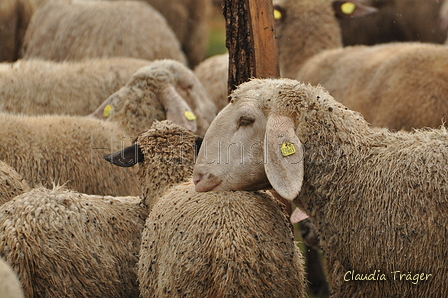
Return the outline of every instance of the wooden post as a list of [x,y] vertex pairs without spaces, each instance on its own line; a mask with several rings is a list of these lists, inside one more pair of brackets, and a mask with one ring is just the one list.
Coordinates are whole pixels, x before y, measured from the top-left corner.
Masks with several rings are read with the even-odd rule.
[[224,0],[223,8],[223,12],[226,22],[226,45],[229,55],[228,94],[238,86],[238,85],[252,78],[262,78],[279,77],[278,54],[277,44],[275,39],[273,9],[272,0]]

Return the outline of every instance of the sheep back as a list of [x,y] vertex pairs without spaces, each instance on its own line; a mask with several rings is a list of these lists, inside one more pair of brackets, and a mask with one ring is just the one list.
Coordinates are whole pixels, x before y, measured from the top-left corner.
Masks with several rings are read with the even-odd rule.
[[10,200],[16,196],[30,190],[30,188],[27,182],[11,167],[4,162],[0,161],[0,205]]
[[22,49],[24,59],[39,58],[58,61],[71,60],[80,60],[88,58],[101,58],[115,56],[124,56],[151,60],[165,58],[170,58],[186,63],[186,59],[181,49],[179,42],[164,18],[153,8],[143,1],[83,1],[63,2],[49,2],[33,15],[24,38],[24,43]]
[[142,67],[151,63],[147,60],[121,57],[114,58],[94,59],[77,62],[70,61],[58,62],[36,59],[24,60],[10,64],[2,64],[0,68],[0,93],[2,97],[0,104],[0,110],[12,113],[22,113],[28,115],[57,114],[76,115],[87,115],[94,111],[106,98],[126,84],[132,74]]
[[147,213],[145,208],[139,207],[139,198],[125,198],[117,199],[112,197],[90,196],[59,187],[53,189],[37,188],[16,198],[0,207],[0,254],[18,274],[27,297],[139,297],[135,267],[138,260],[141,233]]
[[304,273],[301,255],[293,240],[290,223],[285,213],[271,197],[262,192],[248,192],[196,193],[192,181],[178,186],[167,192],[154,207],[147,219],[142,238],[138,274],[142,297],[301,297],[305,297]]
[[4,114],[0,114],[1,132],[0,159],[12,166],[32,187],[40,185],[50,186],[54,183],[62,184],[66,183],[67,187],[88,194],[113,195],[136,195],[140,194],[138,181],[136,175],[137,169],[132,169],[119,168],[105,162],[102,157],[106,154],[120,150],[124,146],[130,145],[132,140],[125,132],[114,123],[84,117],[51,115],[47,116],[27,116]]

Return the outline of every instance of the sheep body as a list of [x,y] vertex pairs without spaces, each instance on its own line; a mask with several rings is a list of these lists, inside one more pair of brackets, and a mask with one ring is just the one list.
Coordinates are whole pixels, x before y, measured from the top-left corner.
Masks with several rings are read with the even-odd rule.
[[152,62],[138,58],[115,58],[93,59],[86,61],[75,62],[71,61],[58,62],[35,59],[18,61],[14,63],[5,63],[0,65],[0,95],[2,99],[0,103],[0,110],[11,113],[22,113],[28,115],[57,114],[76,115],[87,115],[94,111],[106,98],[126,84],[132,75],[140,68]]
[[68,2],[62,1],[49,2],[33,15],[24,38],[22,50],[24,59],[35,58],[58,61],[73,60],[80,60],[88,58],[102,58],[114,56],[124,56],[149,60],[168,58],[177,60],[186,63],[186,58],[181,49],[179,42],[164,18],[154,9],[146,3],[139,1],[76,1]]
[[417,43],[396,43],[373,46],[357,46],[325,51],[310,58],[298,73],[297,78],[315,85],[319,83],[323,84],[333,97],[351,109],[361,112],[366,120],[374,126],[385,127],[396,130],[429,127],[439,127],[448,118],[448,106],[446,102],[448,98],[448,52],[446,46],[440,45]]
[[[201,148],[194,172],[196,191],[214,191],[254,189],[273,187],[277,193],[291,200],[309,215],[318,228],[330,279],[332,297],[443,297],[448,289],[447,239],[448,229],[444,223],[448,220],[448,174],[445,167],[447,156],[448,133],[444,128],[392,133],[385,129],[373,131],[359,113],[350,110],[335,100],[321,87],[313,87],[294,80],[253,80],[240,86],[232,95],[232,102],[215,118],[204,139],[208,149]],[[234,150],[227,161],[211,164],[220,148],[225,148],[229,144],[237,144],[249,150],[252,144],[263,144],[263,149],[244,162],[234,154],[244,150]],[[294,143],[298,152],[284,156],[280,152],[280,145],[286,142]],[[356,274],[377,274],[375,282],[356,279]],[[264,155],[269,159],[261,162]],[[245,124],[239,126],[235,122]]]
[[53,182],[61,184],[67,183],[67,187],[88,194],[115,195],[138,195],[138,184],[134,169],[121,169],[108,164],[104,165],[102,158],[104,154],[116,151],[125,146],[131,144],[132,139],[115,123],[110,123],[99,120],[76,116],[28,116],[0,113],[0,121],[2,129],[0,133],[1,142],[0,159],[11,166],[33,187],[41,185],[51,186]]
[[27,182],[11,167],[2,161],[0,161],[0,205],[1,205],[10,200],[16,196],[22,193],[31,190]]
[[22,283],[26,297],[137,297],[139,293],[135,266],[137,262],[141,235],[147,213],[146,208],[139,205],[141,199],[130,197],[117,198],[86,195],[60,187],[49,189],[39,187],[19,196],[0,207],[0,255],[9,262],[18,275]]
[[188,182],[172,188],[156,203],[146,222],[142,238],[138,273],[142,297],[305,297],[304,271],[301,254],[294,242],[291,226],[285,213],[271,196],[260,192],[195,193],[193,182]]

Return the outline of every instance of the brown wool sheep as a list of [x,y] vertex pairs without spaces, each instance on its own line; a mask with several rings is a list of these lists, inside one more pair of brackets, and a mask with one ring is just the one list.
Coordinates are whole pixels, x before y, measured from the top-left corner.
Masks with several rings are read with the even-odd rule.
[[138,297],[139,293],[135,266],[138,260],[141,234],[148,211],[140,203],[140,199],[133,197],[105,197],[81,194],[63,187],[55,187],[51,189],[40,187],[18,196],[0,207],[0,256],[9,262],[20,278],[26,297],[102,297]]
[[140,68],[151,63],[149,60],[121,57],[115,58],[93,59],[85,61],[74,61],[58,62],[35,59],[18,61],[14,63],[0,63],[0,110],[11,113],[22,113],[28,115],[57,114],[76,115],[87,115],[93,112],[105,99],[125,85],[132,75]]
[[[348,1],[314,0],[304,0],[300,1],[290,0],[274,0],[273,2],[276,13],[276,38],[279,50],[279,64],[282,77],[295,78],[298,70],[309,58],[324,50],[342,47],[341,33],[334,14],[338,18],[347,18],[351,20],[376,11],[355,1],[349,1],[357,4],[356,8],[349,14],[342,13],[341,6]],[[227,98],[228,54],[221,54],[206,59],[195,68],[194,72],[205,87],[210,98],[215,102],[218,107],[224,107],[228,102]],[[302,17],[306,12],[306,18]],[[333,7],[329,4],[334,2]]]
[[164,18],[153,8],[145,2],[135,1],[55,1],[48,3],[34,14],[26,32],[22,49],[24,59],[37,58],[59,61],[72,60],[82,60],[88,58],[102,58],[116,56],[124,56],[149,60],[168,58],[180,61],[185,64],[186,58],[176,37]]
[[394,43],[374,46],[358,46],[326,51],[319,54],[308,60],[297,76],[300,80],[314,84],[322,84],[335,98],[351,109],[361,112],[367,121],[377,127],[387,127],[394,130],[410,130],[414,128],[431,127],[436,128],[443,124],[448,117],[448,47],[441,45],[418,43]]
[[306,297],[302,256],[294,242],[291,227],[285,212],[279,207],[279,203],[266,193],[258,192],[248,192],[196,193],[192,181],[169,190],[155,205],[146,222],[142,238],[138,273],[142,297],[302,297]]
[[0,3],[0,62],[7,61],[16,61],[19,57],[19,52],[25,32],[34,10],[32,3],[28,0],[2,0]]
[[19,280],[16,273],[12,269],[9,264],[5,262],[1,257],[0,260],[0,298],[22,298],[24,297],[22,288]]
[[[103,197],[83,194],[61,187],[51,189],[37,188],[0,207],[0,256],[7,258],[18,271],[28,297],[139,297],[139,291],[137,283],[137,264],[140,247],[140,239],[148,209],[152,207],[145,204],[147,195],[160,195],[167,188],[191,178],[194,163],[182,164],[176,159],[182,157],[190,161],[194,160],[194,147],[198,138],[186,129],[173,124],[169,121],[154,122],[150,130],[144,132],[140,138],[140,144],[146,154],[143,165],[142,153],[136,159],[134,148],[131,153],[134,165],[139,160],[141,165],[138,175],[142,188],[143,197]],[[122,152],[114,156],[121,161]],[[107,165],[103,159],[103,166]]]
[[[106,157],[115,163],[128,165],[128,151],[133,164],[137,160],[143,160],[139,171],[141,178],[143,200],[150,210],[143,234],[138,271],[141,297],[305,297],[304,273],[301,255],[293,240],[293,235],[287,215],[276,200],[267,194],[259,192],[236,192],[209,194],[197,194],[191,181],[197,137],[184,128],[175,125],[167,121],[154,122],[152,129],[139,135],[136,141],[141,157],[135,158],[135,146],[125,149],[124,159],[121,153]],[[172,188],[168,186],[177,184],[183,180],[188,182]],[[243,215],[247,211],[253,212],[254,216]]]
[[11,167],[2,161],[0,161],[0,206],[16,196],[22,194],[22,193],[31,190],[27,182]]
[[339,19],[342,35],[344,45],[356,45],[358,44],[371,45],[390,42],[403,41],[415,41],[437,43],[443,43],[446,37],[448,28],[444,28],[440,26],[439,13],[443,1],[439,0],[364,0],[363,2],[378,9],[378,13],[367,17],[355,20]]
[[[136,136],[140,132],[149,128],[154,120],[161,120],[168,119],[193,131],[203,136],[207,128],[216,115],[216,106],[207,96],[204,88],[191,70],[179,62],[171,59],[155,60],[149,65],[138,70],[131,78],[126,85],[106,99],[103,103],[91,116],[118,123],[128,134]],[[105,109],[108,109],[105,116]]]
[[115,123],[111,123],[100,120],[77,116],[28,116],[0,113],[0,137],[2,141],[0,145],[0,159],[11,166],[33,187],[41,185],[49,187],[54,183],[61,184],[67,183],[67,187],[88,194],[111,195],[139,195],[138,184],[134,169],[121,169],[104,163],[102,159],[103,155],[117,150],[132,143],[132,139]]
[[[332,297],[444,297],[448,290],[448,227],[448,173],[445,168],[448,155],[448,132],[444,129],[432,129],[393,133],[385,129],[374,131],[358,112],[352,111],[333,99],[322,87],[313,87],[294,80],[281,79],[277,80],[255,80],[241,85],[232,95],[232,101],[215,119],[208,130],[199,153],[193,176],[197,191],[218,191],[272,188],[282,196],[293,201],[311,217],[318,229],[330,279]],[[223,157],[230,143],[236,149],[228,152],[229,157],[213,163],[219,153]]]

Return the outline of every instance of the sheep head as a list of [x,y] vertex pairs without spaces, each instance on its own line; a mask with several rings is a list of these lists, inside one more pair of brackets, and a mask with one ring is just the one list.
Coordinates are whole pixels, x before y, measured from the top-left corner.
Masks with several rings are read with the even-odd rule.
[[300,108],[306,108],[306,104],[302,99],[307,96],[307,92],[301,83],[293,80],[260,80],[256,79],[241,85],[231,96],[231,102],[219,113],[210,126],[204,138],[194,171],[194,179],[196,191],[253,190],[264,189],[272,187],[283,197],[292,201],[298,194],[301,188],[303,177],[303,149],[300,141],[296,134],[297,122],[301,120]]

